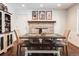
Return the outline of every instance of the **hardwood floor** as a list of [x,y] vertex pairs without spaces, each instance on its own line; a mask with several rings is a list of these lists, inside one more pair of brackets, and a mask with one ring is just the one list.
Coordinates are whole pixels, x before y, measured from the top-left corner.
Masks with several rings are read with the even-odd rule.
[[69,51],[68,55],[71,56],[79,56],[79,47],[74,46],[73,44],[69,44],[68,49],[68,53]]
[[13,48],[12,46],[9,50],[8,48],[8,51],[5,53],[0,54],[0,56],[16,56],[17,54],[16,55],[17,47],[16,43],[15,41]]
[[[79,56],[79,48],[76,47],[70,43],[69,42],[68,49],[68,55],[71,56]],[[9,49],[8,50],[6,53],[0,54],[0,56],[17,56],[17,48],[16,50],[17,47],[16,42],[15,42],[13,47]]]

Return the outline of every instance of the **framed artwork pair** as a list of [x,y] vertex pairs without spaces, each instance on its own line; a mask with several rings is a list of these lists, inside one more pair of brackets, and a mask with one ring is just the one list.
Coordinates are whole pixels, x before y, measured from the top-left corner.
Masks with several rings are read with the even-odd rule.
[[32,11],[32,19],[35,20],[39,20],[37,19],[42,20],[52,20],[52,11]]

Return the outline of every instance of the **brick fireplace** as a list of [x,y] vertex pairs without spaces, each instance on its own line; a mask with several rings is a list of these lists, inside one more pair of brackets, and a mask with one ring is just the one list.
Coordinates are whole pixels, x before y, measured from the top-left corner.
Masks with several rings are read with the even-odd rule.
[[57,21],[48,20],[50,21],[47,20],[43,21],[45,20],[40,21],[36,20],[30,20],[32,21],[28,21],[29,30],[29,34],[30,33],[34,34],[32,33],[39,34],[46,33],[44,34],[54,33],[54,25],[56,22]]

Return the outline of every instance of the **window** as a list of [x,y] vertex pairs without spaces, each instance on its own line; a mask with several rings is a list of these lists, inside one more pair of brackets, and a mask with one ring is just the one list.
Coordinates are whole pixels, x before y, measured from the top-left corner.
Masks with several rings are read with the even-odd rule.
[[79,8],[77,11],[77,33],[79,33]]

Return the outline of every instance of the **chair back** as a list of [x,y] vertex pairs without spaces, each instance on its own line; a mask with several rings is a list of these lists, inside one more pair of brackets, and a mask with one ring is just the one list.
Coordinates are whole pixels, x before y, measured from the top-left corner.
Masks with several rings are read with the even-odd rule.
[[16,38],[17,44],[20,43],[21,40],[20,40],[18,31],[16,30],[14,30]]
[[64,39],[65,44],[67,45],[68,43],[68,38],[71,31],[72,30],[65,30],[64,35],[66,38],[67,39]]
[[71,30],[65,30],[64,35],[66,38],[67,40],[69,36]]
[[65,30],[64,35],[65,38],[66,36],[66,40],[67,40],[71,31],[72,30]]

